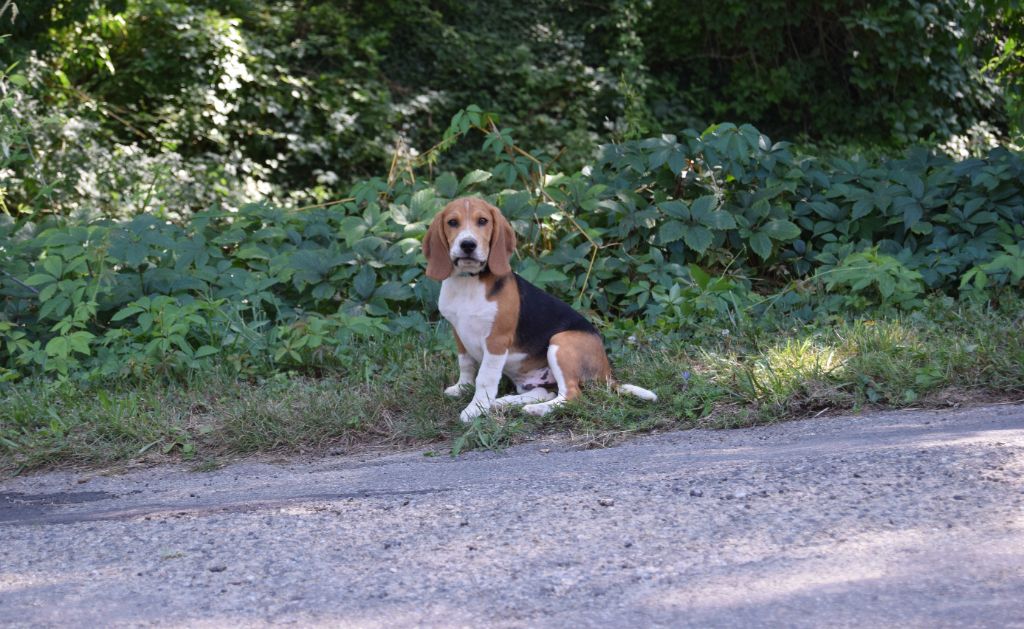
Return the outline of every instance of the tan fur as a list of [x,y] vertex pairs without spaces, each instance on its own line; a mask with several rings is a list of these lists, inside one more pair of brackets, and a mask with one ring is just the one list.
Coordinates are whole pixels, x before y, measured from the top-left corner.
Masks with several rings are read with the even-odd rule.
[[435,216],[429,227],[423,242],[423,252],[428,261],[427,276],[440,282],[451,275],[455,269],[448,250],[453,239],[462,229],[469,229],[475,236],[492,274],[502,276],[511,273],[509,261],[516,245],[516,238],[513,229],[498,208],[478,198],[467,197],[453,200]]
[[[524,358],[517,371],[517,375],[524,375],[541,368],[548,366],[547,357],[542,355]],[[512,348],[511,353],[516,353],[516,348]],[[509,374],[511,378],[513,374]]]
[[452,333],[456,342],[457,350],[458,354],[466,354],[467,352],[464,344],[458,334],[456,330],[452,329]]
[[[498,306],[495,320],[490,334],[487,339],[487,348],[490,353],[499,354],[508,351],[515,352],[513,347],[520,305],[520,298],[517,285],[510,271],[507,275],[499,277],[493,274],[481,279],[484,283],[488,301],[496,302]],[[494,294],[495,283],[502,282],[501,290]]]
[[449,244],[445,232],[442,228],[441,213],[432,222],[423,241],[422,250],[428,262],[426,273],[427,277],[438,281],[442,281],[450,276],[454,267],[449,255]]
[[507,219],[502,215],[499,209],[493,206],[488,206],[494,218],[492,222],[493,228],[491,235],[488,259],[488,265],[492,274],[501,277],[511,273],[510,258],[514,251],[517,243],[515,233]]
[[558,346],[556,361],[564,379],[566,387],[565,398],[570,400],[580,395],[580,384],[592,380],[613,384],[610,366],[601,338],[591,333],[575,331],[567,331],[553,335],[549,344]]

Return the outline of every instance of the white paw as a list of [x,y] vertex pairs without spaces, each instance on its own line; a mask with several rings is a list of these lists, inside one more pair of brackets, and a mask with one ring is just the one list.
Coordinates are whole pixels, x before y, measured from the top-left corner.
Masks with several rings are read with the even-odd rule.
[[522,410],[526,413],[536,416],[543,416],[552,410],[552,406],[548,403],[544,403],[530,404],[522,407]]
[[464,383],[459,385],[458,383],[449,387],[444,390],[444,395],[451,397],[460,397],[463,393],[470,385]]
[[475,418],[480,416],[486,409],[474,399],[460,414],[460,421],[463,423],[470,423]]

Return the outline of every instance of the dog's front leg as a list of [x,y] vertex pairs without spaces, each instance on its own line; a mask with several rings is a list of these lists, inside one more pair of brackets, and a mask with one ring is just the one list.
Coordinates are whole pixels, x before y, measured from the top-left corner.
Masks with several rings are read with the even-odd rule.
[[485,351],[475,381],[475,392],[473,398],[469,404],[460,414],[460,419],[463,423],[467,423],[489,409],[497,397],[498,386],[502,375],[502,371],[508,355],[507,351],[500,354],[495,354]]
[[467,353],[464,351],[458,354],[459,377],[457,382],[444,390],[444,394],[450,397],[456,397],[460,396],[465,388],[474,383],[474,372],[476,365],[476,361]]

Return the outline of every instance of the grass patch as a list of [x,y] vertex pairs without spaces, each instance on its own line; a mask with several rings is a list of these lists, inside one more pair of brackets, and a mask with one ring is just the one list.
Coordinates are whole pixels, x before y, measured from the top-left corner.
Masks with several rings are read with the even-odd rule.
[[642,334],[637,342],[610,343],[624,349],[613,355],[618,379],[655,390],[662,399],[652,404],[616,394],[603,386],[590,386],[584,396],[540,420],[507,408],[463,427],[456,418],[469,397],[452,401],[441,394],[458,372],[447,335],[403,334],[360,343],[346,368],[318,377],[283,372],[264,379],[239,379],[226,372],[199,372],[180,382],[160,379],[90,383],[34,380],[1,385],[4,401],[0,416],[0,468],[5,474],[57,465],[106,465],[141,459],[192,461],[197,469],[213,469],[228,456],[262,452],[317,453],[369,444],[387,444],[397,447],[438,443],[454,453],[476,448],[501,448],[538,432],[568,432],[584,442],[600,446],[634,432],[693,427],[737,427],[868,407],[902,408],[1024,398],[1024,335],[1020,300],[997,309],[935,301],[925,311],[897,319],[872,319],[791,327],[791,321],[740,323],[723,334],[715,330],[701,330],[700,341],[670,341]]

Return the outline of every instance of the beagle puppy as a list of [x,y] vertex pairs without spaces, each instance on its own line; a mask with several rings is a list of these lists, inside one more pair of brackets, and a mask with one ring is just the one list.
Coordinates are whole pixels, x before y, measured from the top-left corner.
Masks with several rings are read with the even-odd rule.
[[[565,304],[513,273],[508,262],[517,244],[514,231],[499,209],[478,198],[466,197],[454,200],[435,216],[423,240],[423,252],[428,264],[425,275],[441,282],[439,310],[452,326],[458,351],[459,379],[443,393],[456,398],[467,385],[475,384],[474,396],[459,418],[466,423],[493,407],[522,404],[524,412],[542,416],[557,406],[580,395],[580,384],[593,379],[646,400],[657,401],[655,393],[637,386],[615,383],[599,332],[588,320]],[[516,394],[497,397],[499,381],[504,374],[515,384]]]

